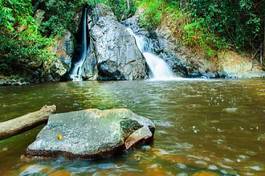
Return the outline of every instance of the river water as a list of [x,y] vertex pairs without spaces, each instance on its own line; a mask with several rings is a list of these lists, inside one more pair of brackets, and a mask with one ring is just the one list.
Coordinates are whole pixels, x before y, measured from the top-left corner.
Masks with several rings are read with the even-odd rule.
[[184,80],[180,81],[172,81],[96,82],[70,82],[64,83],[35,85],[20,87],[0,87],[0,121],[4,121],[39,109],[43,105],[56,104],[58,113],[89,108],[98,108],[102,109],[123,107],[128,108],[141,115],[151,118],[156,124],[155,140],[153,144],[148,146],[142,146],[125,153],[121,156],[109,159],[96,161],[69,161],[62,158],[43,161],[28,161],[21,157],[27,147],[34,139],[41,127],[39,127],[14,137],[0,141],[0,175],[28,175],[32,174],[56,176],[69,175],[91,175],[95,176],[116,175],[129,176],[136,175],[145,175],[156,176],[169,175],[185,176],[189,175],[198,176],[233,175],[265,175],[265,80],[212,80],[208,81],[198,80]]

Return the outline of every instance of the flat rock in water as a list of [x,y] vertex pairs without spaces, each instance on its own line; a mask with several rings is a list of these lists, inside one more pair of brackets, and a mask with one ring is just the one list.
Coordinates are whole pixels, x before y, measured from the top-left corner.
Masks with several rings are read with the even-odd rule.
[[69,158],[95,158],[108,156],[111,154],[122,151],[129,148],[135,144],[141,141],[149,142],[153,138],[155,127],[154,123],[150,120],[144,117],[138,115],[127,109],[115,109],[107,110],[89,109],[85,110],[65,113],[55,114],[51,115],[46,126],[41,130],[36,139],[27,149],[27,154],[31,156],[50,157],[56,157],[62,155]]

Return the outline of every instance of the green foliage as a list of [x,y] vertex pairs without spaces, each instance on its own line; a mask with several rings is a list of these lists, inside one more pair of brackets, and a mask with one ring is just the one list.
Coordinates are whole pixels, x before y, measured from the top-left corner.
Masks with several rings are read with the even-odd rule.
[[143,0],[145,1],[141,1],[139,4],[145,8],[145,9],[144,13],[140,16],[140,25],[144,27],[149,30],[151,30],[155,28],[160,24],[162,16],[163,8],[163,2],[162,0],[158,0],[154,2],[155,1]]
[[55,58],[54,54],[51,49],[51,47],[54,43],[54,39],[64,34],[66,30],[70,30],[73,34],[77,32],[79,22],[76,18],[77,14],[81,11],[83,7],[89,5],[93,6],[99,3],[104,3],[110,5],[114,12],[120,20],[126,18],[134,13],[136,9],[134,2],[131,0],[55,0],[36,0],[32,1],[24,0],[0,0],[0,57],[0,73],[5,74],[8,70],[15,71],[19,68],[21,70],[27,70],[30,62],[34,65],[40,65],[44,60],[48,61]]
[[54,56],[48,52],[47,47],[51,44],[52,40],[49,38],[43,37],[40,33],[38,24],[34,18],[33,15],[31,2],[26,0],[0,0],[0,21],[1,19],[0,28],[1,28],[0,33],[0,64],[5,63],[14,63],[14,61],[18,62],[22,60],[26,60],[30,59],[35,60],[41,60],[50,59]]
[[108,0],[106,3],[111,7],[115,15],[117,16],[118,20],[123,20],[131,16],[135,13],[136,9],[136,8],[135,4],[133,0]]
[[145,9],[145,11],[141,18],[140,23],[149,30],[156,28],[161,22],[162,18],[170,17],[171,23],[178,27],[174,33],[177,33],[186,45],[194,47],[202,48],[207,56],[212,57],[221,49],[227,48],[228,46],[242,50],[251,50],[259,47],[262,42],[264,29],[265,17],[265,0],[238,0],[234,1],[226,0],[219,0],[215,1],[209,0],[162,0],[138,0],[137,5]]
[[73,33],[75,33],[77,28],[78,24],[76,24],[74,20],[77,13],[81,11],[81,8],[87,5],[89,5],[93,6],[99,3],[101,3],[108,4],[112,9],[119,20],[126,18],[134,13],[136,9],[134,2],[131,0],[75,0],[71,1],[65,0],[45,0],[42,8],[45,12],[45,17],[46,21],[42,22],[41,26],[41,30],[43,34],[48,36],[52,35],[52,36],[64,34],[65,30],[69,30]]
[[223,40],[222,40],[212,33],[209,32],[204,26],[205,26],[205,22],[204,19],[198,19],[195,21],[193,21],[183,25],[183,34],[182,38],[185,44],[191,46],[195,47],[198,46],[203,49],[204,53],[209,57],[213,57],[217,54],[218,50],[223,49],[227,47],[226,42]]
[[77,25],[79,25],[74,22],[75,15],[76,17],[77,12],[80,12],[82,7],[89,4],[91,4],[95,1],[89,0],[75,0],[71,1],[65,0],[45,0],[40,9],[45,11],[45,20],[41,23],[40,28],[40,29],[44,35],[49,36],[53,36],[60,35],[64,34],[65,30],[69,30],[74,33],[75,32],[76,32]]
[[247,50],[253,47],[255,48],[259,46],[262,41],[263,30],[262,30],[265,18],[265,0],[237,0],[233,1],[227,0],[219,0],[215,1],[209,0],[190,0],[186,8],[190,11],[193,18],[203,18],[205,22],[205,26],[212,32],[220,36],[224,39],[230,43],[235,47],[239,49],[243,49]]
[[190,13],[185,12],[179,8],[179,4],[174,2],[168,2],[164,0],[145,0],[138,2],[138,6],[145,9],[143,13],[140,18],[140,24],[149,30],[155,29],[161,22],[165,17],[167,21],[168,19],[167,23],[172,23],[170,27],[173,33],[176,34],[179,39],[181,39],[184,44],[191,47],[196,48],[202,49],[204,53],[207,57],[214,57],[220,49],[226,48],[227,46],[226,42],[222,39],[209,31],[206,27],[205,19],[201,18],[196,18],[192,20]]

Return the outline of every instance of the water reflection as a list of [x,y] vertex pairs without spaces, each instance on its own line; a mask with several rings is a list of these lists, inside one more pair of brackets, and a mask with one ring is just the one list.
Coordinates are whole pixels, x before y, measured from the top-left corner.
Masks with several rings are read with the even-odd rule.
[[101,109],[127,107],[139,114],[153,119],[157,127],[154,144],[150,146],[145,146],[126,153],[120,157],[101,161],[66,161],[61,158],[51,161],[33,161],[29,162],[21,160],[21,156],[29,143],[30,144],[41,127],[0,142],[0,175],[29,175],[37,172],[49,175],[137,175],[225,175],[265,175],[264,145],[265,139],[265,81],[261,80],[223,81],[184,81],[156,82],[149,81],[121,82],[86,82],[47,84],[22,87],[12,87],[0,88],[0,122],[38,109],[45,104],[57,104],[58,113],[89,108],[97,108]]

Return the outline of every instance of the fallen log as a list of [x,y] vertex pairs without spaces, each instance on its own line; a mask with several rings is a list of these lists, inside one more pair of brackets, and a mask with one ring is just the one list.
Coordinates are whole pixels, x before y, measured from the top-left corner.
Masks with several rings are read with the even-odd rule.
[[33,112],[27,114],[20,117],[9,120],[4,122],[0,122],[0,139],[2,139],[10,137],[23,132],[27,130],[31,129],[47,121],[50,114],[56,111],[56,107],[55,105],[49,106],[44,105],[40,110]]

